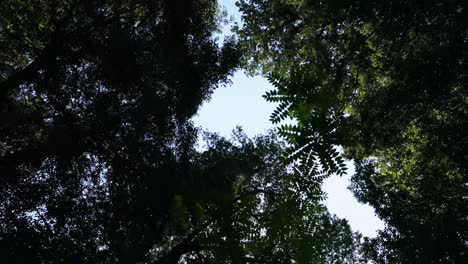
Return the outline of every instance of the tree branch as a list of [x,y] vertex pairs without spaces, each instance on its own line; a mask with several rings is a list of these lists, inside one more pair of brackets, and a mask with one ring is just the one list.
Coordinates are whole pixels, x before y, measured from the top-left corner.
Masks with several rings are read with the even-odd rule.
[[270,198],[274,198],[274,194],[273,192],[269,190],[261,189],[258,188],[241,194],[233,200],[233,203],[243,199],[244,198],[251,195],[262,194],[260,193],[270,196]]
[[0,83],[0,102],[3,102],[7,95],[13,90],[17,88],[22,84],[35,78],[38,72],[42,68],[47,68],[48,65],[55,62],[56,56],[61,53],[63,36],[62,32],[56,31],[52,36],[50,41],[48,45],[44,48],[43,52],[32,62],[24,68],[18,71],[8,78]]
[[[194,245],[193,244],[196,236],[204,230],[209,226],[217,221],[220,216],[217,214],[194,230],[181,241],[181,242],[171,249],[171,251],[162,257],[151,263],[156,264],[175,264],[179,261],[181,256],[186,253],[190,252]],[[232,204],[248,196],[262,193],[273,197],[273,192],[267,190],[261,189],[254,189],[254,190],[244,193],[233,199]]]
[[170,252],[156,261],[151,263],[156,264],[174,264],[178,263],[179,260],[182,255],[188,252],[189,252],[193,245],[193,242],[197,235],[210,225],[216,221],[214,217],[201,225],[194,230],[178,244],[174,247],[172,248]]

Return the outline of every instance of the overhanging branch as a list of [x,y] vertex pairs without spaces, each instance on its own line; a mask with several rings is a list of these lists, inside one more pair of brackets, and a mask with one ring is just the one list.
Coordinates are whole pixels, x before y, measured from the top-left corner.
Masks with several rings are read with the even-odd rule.
[[[217,221],[220,216],[221,215],[217,214],[199,226],[188,235],[178,244],[172,248],[170,252],[165,255],[157,260],[150,263],[155,264],[177,264],[181,256],[191,251],[194,246],[195,238],[204,230],[209,226]],[[246,197],[263,193],[272,197],[274,195],[272,191],[257,188],[247,192],[243,193],[232,200],[232,203],[239,201]]]

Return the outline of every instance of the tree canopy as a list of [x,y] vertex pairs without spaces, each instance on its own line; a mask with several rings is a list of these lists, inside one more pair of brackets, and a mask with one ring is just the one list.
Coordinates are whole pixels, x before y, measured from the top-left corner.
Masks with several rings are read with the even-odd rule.
[[237,64],[238,57],[234,42],[228,40],[219,48],[213,35],[218,26],[219,11],[216,2],[210,1],[13,1],[0,2],[0,177],[0,248],[2,257],[16,263],[134,263],[141,261],[151,246],[160,241],[168,220],[170,204],[188,170],[191,149],[196,138],[195,130],[189,119],[220,82],[225,82]]
[[344,147],[344,156],[356,160],[357,172],[352,178],[352,189],[360,201],[371,204],[385,222],[388,227],[369,243],[374,252],[372,257],[376,263],[463,263],[468,259],[467,240],[467,158],[466,153],[468,136],[466,132],[468,107],[467,100],[467,41],[468,27],[465,1],[283,1],[241,0],[238,5],[243,14],[244,26],[237,29],[244,52],[244,64],[252,70],[268,74],[276,89],[265,94],[267,100],[280,103],[271,120],[277,123],[287,117],[296,118],[298,126],[283,126],[280,132],[293,146],[287,157],[290,162],[299,159],[301,164],[309,164],[306,169],[319,165],[330,173],[342,171],[337,146]]
[[364,263],[364,258],[360,234],[352,232],[346,220],[331,216],[316,197],[317,186],[312,183],[307,185],[302,182],[299,175],[288,170],[281,161],[285,146],[273,132],[250,139],[238,128],[233,133],[231,141],[211,133],[205,133],[206,149],[193,155],[192,176],[176,196],[171,210],[177,220],[170,225],[167,235],[173,237],[165,239],[166,243],[155,246],[152,252],[158,263],[177,263],[169,259],[181,257],[188,263]]
[[228,37],[220,47],[214,35],[219,26],[220,10],[215,2],[202,0],[192,1],[32,1],[4,1],[0,4],[2,17],[0,27],[0,143],[0,254],[13,263],[305,263],[356,262],[363,258],[360,235],[352,232],[346,221],[330,215],[320,203],[321,192],[317,184],[290,171],[280,160],[285,146],[273,133],[250,140],[238,129],[232,142],[211,133],[206,135],[208,145],[205,150],[195,150],[198,131],[190,120],[202,102],[208,99],[215,86],[224,82],[238,65],[240,55],[235,40]]
[[[468,263],[467,150],[467,58],[468,26],[465,1],[389,1],[239,0],[243,23],[234,30],[238,36],[217,40],[223,13],[215,0],[111,0],[95,1],[73,0],[0,1],[0,255],[12,263],[357,263]],[[263,97],[279,105],[270,118],[274,124],[293,117],[298,124],[284,125],[262,136],[249,138],[239,129],[234,130],[232,140],[209,132],[203,133],[205,146],[196,146],[201,131],[190,121],[202,103],[208,100],[216,87],[229,81],[229,76],[241,66],[250,72],[265,74],[275,87]],[[320,183],[331,174],[345,174],[345,158],[354,159],[356,170],[350,188],[361,203],[369,203],[387,226],[373,239],[352,231],[346,220],[331,215],[322,204],[324,196]]]

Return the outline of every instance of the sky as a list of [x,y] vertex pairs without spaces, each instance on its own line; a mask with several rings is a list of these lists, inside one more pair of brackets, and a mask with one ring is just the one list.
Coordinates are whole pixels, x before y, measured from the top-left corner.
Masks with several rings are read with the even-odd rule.
[[[273,89],[272,85],[264,78],[260,76],[251,77],[247,76],[240,70],[235,73],[231,79],[233,84],[225,87],[221,86],[215,90],[210,101],[204,103],[194,119],[195,124],[206,130],[218,133],[223,136],[229,137],[233,129],[237,126],[241,126],[248,136],[252,136],[264,133],[273,126],[269,119],[270,115],[275,108],[274,104],[266,102],[261,96],[267,91]],[[366,236],[374,237],[378,229],[383,229],[384,225],[382,221],[376,216],[372,207],[359,203],[353,195],[347,188],[349,185],[349,178],[354,172],[352,162],[347,162],[348,175],[340,177],[335,175],[324,181],[323,189],[327,194],[327,198],[325,204],[330,212],[342,218],[347,219],[352,229],[361,233]],[[225,6],[229,15],[233,16],[235,21],[240,21],[240,15],[237,8],[234,4],[234,0],[220,0],[220,5]],[[229,24],[223,30],[226,35],[229,30]]]

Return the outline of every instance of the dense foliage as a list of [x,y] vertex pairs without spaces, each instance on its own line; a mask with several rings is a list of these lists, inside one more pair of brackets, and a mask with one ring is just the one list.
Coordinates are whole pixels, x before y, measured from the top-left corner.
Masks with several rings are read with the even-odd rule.
[[11,263],[323,263],[360,262],[363,258],[360,235],[352,232],[346,221],[330,215],[320,204],[321,192],[317,184],[285,166],[280,159],[285,146],[272,134],[250,140],[240,131],[235,131],[235,140],[231,141],[207,133],[207,148],[202,151],[195,151],[197,132],[190,120],[202,101],[207,99],[216,85],[225,81],[238,63],[239,53],[234,42],[228,37],[220,48],[213,36],[217,29],[220,13],[215,1],[60,1],[1,1],[0,48],[0,180],[0,254]]
[[269,75],[276,89],[266,94],[267,100],[279,102],[279,107],[271,116],[275,123],[289,116],[297,120],[298,126],[283,126],[281,133],[293,144],[294,155],[288,155],[289,161],[299,160],[303,164],[315,164],[339,173],[341,162],[333,149],[338,145],[344,146],[345,156],[356,160],[357,172],[352,178],[352,189],[360,200],[373,206],[380,217],[386,221],[388,227],[368,243],[369,254],[376,263],[464,263],[468,260],[467,183],[467,148],[468,136],[466,132],[468,107],[466,86],[468,62],[467,46],[468,42],[467,1],[345,1],[241,0],[239,5],[244,21],[243,27],[238,29],[244,51],[244,64],[253,71],[259,70]]
[[[236,29],[240,42],[228,36],[222,43],[215,38],[222,17],[218,4],[212,0],[111,0],[95,1],[73,0],[2,0],[0,6],[0,256],[12,263],[366,263],[468,263],[467,116],[468,22],[466,1],[388,1],[240,0],[238,4],[243,17],[243,26]],[[210,132],[205,134],[206,146],[196,149],[199,132],[190,119],[218,85],[226,82],[240,62],[252,73],[260,72],[268,76],[275,88],[264,96],[267,100],[280,103],[270,118],[275,124],[292,117],[298,124],[281,126],[278,131],[249,139],[238,128],[230,141]],[[346,221],[329,214],[322,204],[321,181],[333,173],[344,174],[344,158],[355,159],[356,169],[350,188],[361,202],[370,204],[387,225],[376,238],[364,238],[352,231]]]
[[169,259],[182,259],[190,263],[365,263],[360,235],[352,232],[346,221],[330,215],[316,198],[317,185],[304,183],[299,175],[288,170],[281,161],[285,145],[279,141],[274,133],[250,139],[237,129],[229,141],[214,134],[205,134],[206,150],[194,154],[191,178],[182,185],[184,186],[174,199],[171,211],[176,220],[168,227],[166,244],[156,245],[152,252],[158,263],[177,263]]
[[219,12],[216,2],[207,0],[149,1],[139,0],[131,1],[26,1],[8,0],[0,3],[0,256],[12,263],[134,263],[141,260],[154,244],[160,242],[169,219],[170,204],[182,181],[188,175],[189,153],[196,138],[194,127],[188,120],[219,82],[224,82],[236,65],[238,56],[233,42],[227,42],[220,48],[212,35],[217,28]]

